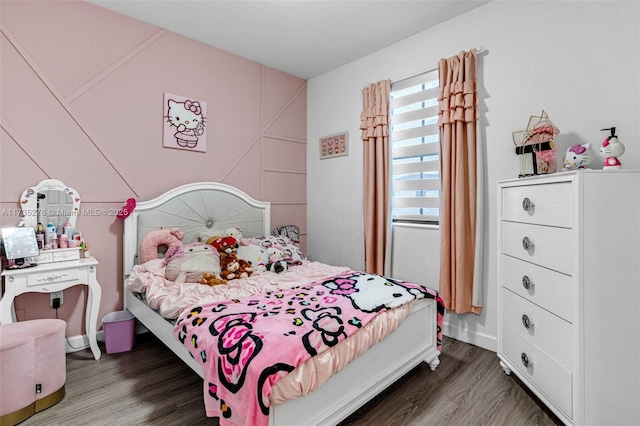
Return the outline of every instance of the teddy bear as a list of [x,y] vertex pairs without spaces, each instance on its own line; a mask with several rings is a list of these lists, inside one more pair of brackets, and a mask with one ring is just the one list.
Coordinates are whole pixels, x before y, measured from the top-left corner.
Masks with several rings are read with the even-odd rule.
[[208,285],[212,287],[218,285],[225,284],[228,282],[219,276],[221,275],[214,273],[204,272],[202,277],[199,282],[201,284]]
[[165,277],[169,280],[175,282],[184,282],[199,283],[205,272],[216,274],[220,275],[220,256],[215,247],[201,243],[191,243],[193,244],[175,246],[169,249],[164,259],[165,269]]
[[241,227],[229,228],[223,229],[213,228],[202,231],[198,234],[198,241],[205,242],[213,238],[214,239],[221,238],[226,236],[230,236],[236,238],[240,242],[244,240],[242,233]]
[[225,253],[228,254],[237,251],[238,245],[238,240],[235,238],[230,236],[218,237],[214,236],[209,238],[205,243],[212,246],[221,254]]
[[221,264],[221,274],[224,279],[229,280],[240,278],[246,278],[250,276],[254,273],[252,266],[246,260],[238,258],[237,253],[233,251],[228,253],[222,253],[220,258]]

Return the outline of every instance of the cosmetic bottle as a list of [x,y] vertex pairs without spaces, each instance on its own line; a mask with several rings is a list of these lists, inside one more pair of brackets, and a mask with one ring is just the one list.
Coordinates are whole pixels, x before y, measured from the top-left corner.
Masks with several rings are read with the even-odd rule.
[[67,248],[69,247],[68,242],[68,237],[64,234],[60,236],[59,241],[59,248]]
[[43,225],[40,223],[37,224],[36,233],[36,238],[39,251],[44,249],[45,241],[45,233]]
[[53,240],[57,238],[56,230],[54,225],[50,222],[49,222],[46,229],[45,234],[45,244],[52,244]]

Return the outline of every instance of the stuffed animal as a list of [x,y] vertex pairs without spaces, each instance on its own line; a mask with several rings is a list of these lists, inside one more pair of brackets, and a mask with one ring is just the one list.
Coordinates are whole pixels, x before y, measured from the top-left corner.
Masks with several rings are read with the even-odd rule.
[[278,273],[285,272],[288,270],[288,266],[287,262],[283,260],[278,260],[280,261],[271,262],[266,265],[267,270],[271,272]]
[[593,162],[595,154],[591,148],[589,143],[583,145],[577,144],[568,148],[565,154],[564,159],[563,171],[582,169]]
[[228,228],[224,229],[220,228],[212,228],[202,231],[198,235],[198,241],[205,242],[214,237],[219,238],[227,236],[231,236],[235,238],[239,241],[243,240],[242,230],[239,226],[234,228]]
[[219,274],[214,273],[204,272],[202,277],[199,282],[202,284],[208,285],[214,287],[212,286],[218,285],[225,284],[228,282],[227,281],[221,278]]
[[236,238],[229,236],[221,237],[217,237],[213,236],[207,240],[206,244],[210,245],[216,248],[216,249],[220,254],[227,253],[227,254],[236,252],[238,247],[238,242]]
[[275,244],[266,250],[269,257],[269,262],[265,266],[267,270],[272,272],[279,273],[287,271],[288,265],[286,261],[282,257],[282,251],[279,245]]
[[148,232],[143,238],[140,244],[139,255],[142,263],[155,259],[162,258],[170,248],[182,245],[183,243],[184,233],[177,228],[173,228],[172,230],[167,230],[161,227],[160,229]]
[[222,253],[220,258],[221,266],[221,275],[224,279],[229,280],[240,278],[246,278],[250,276],[254,273],[253,269],[247,261],[243,259],[239,259],[235,251],[228,253]]
[[181,245],[170,248],[165,257],[165,275],[168,280],[176,282],[186,282],[199,283],[205,272],[216,274],[220,275],[220,256],[214,246],[198,243],[193,243],[188,245]]
[[250,264],[254,271],[252,275],[256,275],[262,272],[266,271],[266,265],[269,261],[268,255],[265,249],[258,245],[252,244],[245,245],[240,245],[237,250],[237,254],[240,259],[244,259]]

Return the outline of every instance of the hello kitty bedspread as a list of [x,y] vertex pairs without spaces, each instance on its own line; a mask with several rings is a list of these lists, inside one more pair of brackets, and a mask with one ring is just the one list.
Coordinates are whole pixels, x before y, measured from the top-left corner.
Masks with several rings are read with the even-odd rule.
[[[268,425],[269,400],[276,382],[312,357],[331,349],[376,319],[380,315],[424,297],[438,298],[437,292],[419,285],[361,272],[348,272],[295,288],[272,291],[243,299],[202,303],[179,315],[173,334],[203,367],[206,414],[211,417],[218,417],[221,425]],[[437,321],[441,326],[441,316]]]

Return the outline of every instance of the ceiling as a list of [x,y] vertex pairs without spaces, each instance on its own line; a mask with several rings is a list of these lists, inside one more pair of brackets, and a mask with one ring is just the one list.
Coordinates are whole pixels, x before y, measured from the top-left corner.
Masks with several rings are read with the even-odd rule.
[[176,33],[304,79],[309,79],[358,59],[484,4],[489,1],[381,0],[334,1],[318,0],[259,1],[223,0],[87,0],[92,3],[133,18]]

